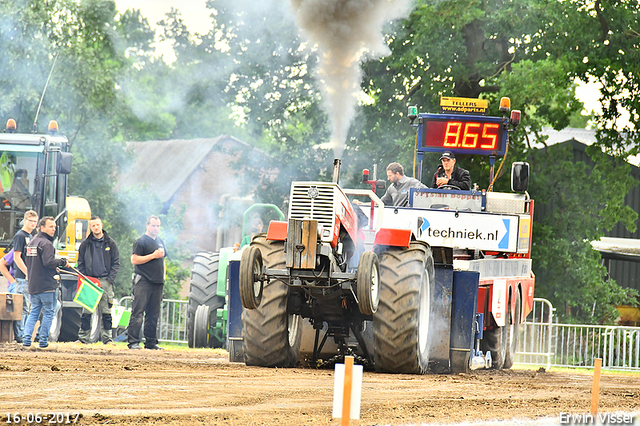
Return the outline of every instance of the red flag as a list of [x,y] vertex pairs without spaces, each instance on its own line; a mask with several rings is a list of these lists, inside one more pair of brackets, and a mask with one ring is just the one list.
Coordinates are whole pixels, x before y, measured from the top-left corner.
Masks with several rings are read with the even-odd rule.
[[[101,287],[100,283],[100,279],[87,276],[86,277],[87,279],[99,287]],[[83,280],[83,278],[82,276],[78,276],[78,279],[76,293],[80,288],[80,286]]]

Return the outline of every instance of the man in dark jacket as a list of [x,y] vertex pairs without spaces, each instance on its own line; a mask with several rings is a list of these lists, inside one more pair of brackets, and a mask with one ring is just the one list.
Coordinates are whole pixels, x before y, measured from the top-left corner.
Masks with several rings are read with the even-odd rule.
[[50,329],[55,312],[56,298],[56,291],[58,287],[57,274],[57,267],[69,267],[67,259],[56,259],[54,246],[52,244],[56,229],[56,225],[52,216],[45,216],[38,222],[39,233],[27,244],[26,263],[28,271],[28,289],[31,301],[31,309],[25,327],[25,333],[23,337],[23,347],[31,349],[31,337],[40,314],[43,310],[43,318],[40,325],[39,334],[39,349],[50,349],[48,341]]
[[[112,343],[112,322],[111,309],[114,297],[114,285],[120,265],[119,253],[116,243],[103,229],[102,220],[97,216],[93,216],[89,222],[91,233],[80,245],[78,256],[78,269],[82,274],[100,279],[100,285],[104,292],[95,313],[102,316],[101,342],[106,345]],[[81,321],[81,327],[78,335],[80,343],[91,343],[91,319],[92,315],[88,310],[83,310]]]
[[[432,184],[432,188],[439,188],[445,186],[451,186],[456,187],[461,190],[471,190],[471,180],[469,172],[466,170],[457,166],[455,156],[451,151],[445,151],[441,157],[441,164],[433,175]],[[453,190],[457,188],[449,188]]]

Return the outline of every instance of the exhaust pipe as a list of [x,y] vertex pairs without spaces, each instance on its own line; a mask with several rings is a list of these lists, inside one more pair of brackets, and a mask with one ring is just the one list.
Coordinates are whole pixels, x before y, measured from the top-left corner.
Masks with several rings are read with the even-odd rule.
[[334,159],[333,177],[332,180],[333,183],[339,183],[340,173],[341,160],[339,159]]

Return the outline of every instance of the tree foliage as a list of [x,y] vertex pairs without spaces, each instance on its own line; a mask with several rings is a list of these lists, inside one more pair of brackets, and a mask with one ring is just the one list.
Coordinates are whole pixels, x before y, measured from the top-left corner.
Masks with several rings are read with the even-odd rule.
[[[130,218],[132,211],[158,214],[161,203],[150,203],[136,210],[130,209],[139,198],[126,200],[115,190],[118,167],[127,160],[124,143],[126,136],[121,123],[132,123],[135,116],[127,98],[121,89],[126,79],[147,62],[152,64],[150,46],[153,34],[146,21],[139,12],[131,11],[119,15],[113,1],[97,0],[84,0],[80,2],[70,0],[36,1],[15,0],[0,3],[0,61],[3,65],[0,77],[0,116],[16,118],[19,132],[31,132],[47,77],[52,76],[44,97],[38,123],[58,120],[61,130],[69,139],[74,157],[73,171],[70,180],[70,193],[89,199],[93,214],[102,216],[106,229],[118,244],[122,257],[122,269],[117,278],[116,293],[119,297],[130,294],[131,266],[128,260],[133,234],[145,223],[146,217],[134,223]],[[177,296],[176,286],[185,273],[174,267],[176,278],[166,287],[170,296]],[[166,232],[180,229],[179,220],[172,221]],[[180,251],[176,248],[174,262],[181,264]],[[180,219],[180,214],[168,215]]]
[[636,213],[628,206],[624,206],[624,197],[630,187],[638,183],[628,175],[629,165],[615,161],[599,152],[593,152],[594,163],[592,168],[582,162],[574,163],[571,159],[571,147],[554,146],[544,150],[531,151],[529,160],[536,174],[531,187],[531,194],[539,194],[536,203],[538,211],[545,210],[545,215],[536,215],[532,252],[536,275],[536,293],[549,299],[558,309],[560,315],[590,323],[600,323],[609,322],[617,318],[616,305],[627,303],[631,296],[637,296],[637,292],[623,289],[611,280],[607,280],[607,271],[602,265],[599,253],[592,248],[590,242],[599,239],[620,220],[630,230],[635,230]]
[[[633,127],[626,128],[626,133],[618,133],[613,125],[619,113],[613,106],[623,105],[631,111],[632,121],[637,121],[637,63],[626,60],[637,54],[637,9],[629,2],[539,2],[522,0],[477,2],[420,0],[408,19],[389,26],[385,34],[391,53],[386,59],[364,62],[362,89],[370,101],[362,105],[352,128],[343,160],[343,183],[356,183],[359,170],[376,163],[381,171],[391,161],[400,161],[411,171],[416,134],[406,123],[405,108],[412,103],[427,112],[437,111],[440,96],[478,97],[490,100],[490,115],[499,115],[497,108],[502,95],[513,98],[513,107],[523,111],[522,127],[511,136],[508,157],[502,170],[509,170],[512,161],[529,159],[533,166],[532,196],[554,205],[564,205],[565,213],[558,212],[533,227],[537,254],[533,268],[547,280],[540,285],[538,294],[577,308],[571,313],[582,319],[610,319],[608,306],[626,299],[613,282],[605,282],[598,254],[585,242],[598,238],[620,220],[632,230],[637,216],[623,207],[623,195],[637,183],[629,178],[616,180],[613,175],[628,174],[628,168],[620,162],[597,161],[594,170],[583,170],[569,161],[556,164],[541,160],[537,148],[545,142],[541,132],[545,126],[561,129],[576,121],[582,106],[575,98],[576,78],[586,82],[594,78],[604,83],[603,112],[593,115],[603,149],[619,158],[636,151],[637,137]],[[242,77],[227,87],[245,111],[276,112],[275,120],[257,120],[245,123],[250,135],[260,138],[266,150],[275,155],[276,165],[286,171],[276,183],[266,182],[264,194],[284,200],[289,180],[311,177],[327,178],[331,154],[318,148],[317,134],[327,135],[326,116],[319,114],[318,94],[314,92],[294,115],[277,107],[278,103],[269,103],[270,86],[254,83],[270,75],[286,93],[278,95],[290,105],[298,105],[287,92],[300,99],[300,93],[275,75],[298,65],[293,55],[288,62],[267,61],[259,45],[264,39],[295,46],[301,39],[281,27],[290,18],[267,15],[278,36],[274,38],[269,26],[261,26],[255,16],[260,13],[241,6],[235,9],[226,1],[212,1],[208,4],[216,13],[213,34],[225,34],[230,46],[229,54],[237,60]],[[459,158],[482,188],[488,187],[489,163],[487,158]],[[427,183],[437,164],[437,157],[426,156],[422,179]],[[585,309],[591,299],[580,300],[578,287],[599,298],[596,310]],[[598,188],[596,199],[580,205],[588,181]],[[558,184],[573,173],[585,178],[584,185]],[[300,59],[309,65],[308,73],[314,74],[314,49]],[[495,190],[509,190],[506,176],[496,182]],[[561,272],[551,267],[553,259],[563,259]],[[561,297],[553,293],[561,287],[568,292]],[[602,182],[609,182],[609,190],[602,188]],[[558,179],[546,181],[549,173]],[[279,50],[270,44],[272,53]],[[263,58],[257,64],[253,57]],[[577,297],[564,299],[570,293]]]

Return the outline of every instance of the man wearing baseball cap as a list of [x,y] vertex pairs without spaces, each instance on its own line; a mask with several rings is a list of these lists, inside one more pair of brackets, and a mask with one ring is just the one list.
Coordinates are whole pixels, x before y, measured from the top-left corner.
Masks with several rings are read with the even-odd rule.
[[445,189],[451,189],[470,190],[471,186],[471,180],[469,172],[466,170],[457,166],[455,156],[451,151],[445,151],[440,158],[441,164],[433,175],[432,184],[432,188],[438,188],[451,186],[456,188],[442,188]]

